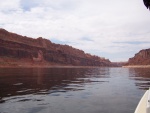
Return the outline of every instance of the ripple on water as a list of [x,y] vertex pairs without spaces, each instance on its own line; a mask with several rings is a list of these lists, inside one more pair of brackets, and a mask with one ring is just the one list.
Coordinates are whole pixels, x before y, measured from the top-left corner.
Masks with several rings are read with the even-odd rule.
[[24,84],[22,83],[17,83],[13,84],[15,86],[19,86]]

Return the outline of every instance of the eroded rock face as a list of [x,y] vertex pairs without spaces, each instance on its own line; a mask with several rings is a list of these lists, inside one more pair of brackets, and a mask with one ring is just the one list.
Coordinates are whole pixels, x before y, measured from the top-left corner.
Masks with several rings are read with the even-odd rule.
[[107,59],[92,55],[84,53],[84,51],[74,48],[70,46],[66,45],[55,44],[48,40],[41,37],[35,39],[24,36],[19,35],[14,33],[11,33],[3,29],[0,29],[0,57],[11,57],[18,58],[18,60],[22,58],[26,58],[31,60],[35,62],[41,62],[43,61],[50,62],[67,65],[87,66],[111,66],[111,62]]
[[135,55],[133,58],[130,58],[127,64],[128,65],[150,65],[150,47],[149,49],[145,49],[140,51],[136,54]]
[[38,55],[36,59],[36,57],[32,57],[33,61],[36,62],[42,62],[44,60],[43,53],[40,49],[38,52]]

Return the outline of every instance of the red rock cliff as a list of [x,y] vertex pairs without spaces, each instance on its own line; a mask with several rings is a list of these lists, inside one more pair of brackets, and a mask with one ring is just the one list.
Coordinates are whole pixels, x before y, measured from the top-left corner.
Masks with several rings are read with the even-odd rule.
[[134,57],[129,59],[127,65],[150,65],[150,47],[149,49],[145,49],[140,51],[136,54],[135,55]]
[[3,29],[0,29],[0,57],[5,58],[3,57],[11,58],[15,58],[19,60],[22,59],[29,59],[29,61],[38,62],[46,62],[58,64],[69,65],[88,66],[111,66],[111,62],[109,60],[96,56],[84,53],[84,51],[74,48],[70,46],[66,45],[55,44],[48,40],[40,37],[36,39],[31,38],[24,36],[19,35],[14,33],[11,33]]

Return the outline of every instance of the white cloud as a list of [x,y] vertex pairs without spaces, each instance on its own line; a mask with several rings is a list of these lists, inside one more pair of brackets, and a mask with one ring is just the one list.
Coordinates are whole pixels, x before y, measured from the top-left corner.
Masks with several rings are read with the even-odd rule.
[[[9,0],[4,1],[0,0],[1,4],[0,5],[0,27],[4,28],[9,31],[35,38],[41,36],[45,38],[58,40],[61,42],[67,42],[67,44],[71,45],[80,49],[82,49],[93,54],[100,55],[102,54],[107,56],[110,60],[114,61],[122,59],[127,59],[132,56],[139,50],[145,48],[150,48],[149,44],[145,44],[119,43],[113,43],[116,42],[124,42],[145,41],[149,41],[150,31],[150,25],[149,27],[150,21],[150,12],[146,9],[141,0],[123,0],[125,1],[117,0],[110,1],[102,0],[42,0],[15,0],[12,2]],[[115,54],[117,57],[114,58],[113,54]],[[92,51],[97,51],[93,53]],[[125,55],[129,54],[130,56]]]
[[19,5],[19,0],[13,0],[13,2],[10,2],[10,0],[0,0],[0,11],[7,11],[16,10],[19,8],[18,5],[19,7],[18,3]]

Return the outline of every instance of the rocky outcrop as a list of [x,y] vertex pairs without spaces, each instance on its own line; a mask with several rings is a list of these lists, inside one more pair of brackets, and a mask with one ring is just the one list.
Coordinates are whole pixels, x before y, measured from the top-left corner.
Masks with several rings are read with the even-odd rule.
[[125,65],[150,65],[150,47],[149,49],[145,49],[140,51],[136,54],[135,55],[134,57],[129,59],[127,64]]
[[24,36],[19,35],[14,33],[11,33],[3,29],[0,29],[0,57],[2,57],[15,58],[19,60],[22,59],[28,59],[28,61],[35,62],[45,62],[59,64],[67,65],[84,66],[111,66],[111,62],[107,59],[92,55],[84,53],[84,51],[77,49],[67,45],[62,45],[53,43],[50,41],[41,37],[35,39]]

